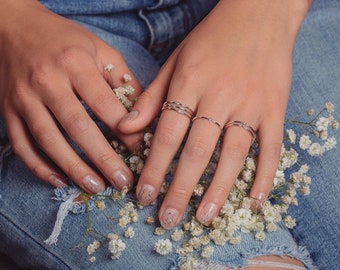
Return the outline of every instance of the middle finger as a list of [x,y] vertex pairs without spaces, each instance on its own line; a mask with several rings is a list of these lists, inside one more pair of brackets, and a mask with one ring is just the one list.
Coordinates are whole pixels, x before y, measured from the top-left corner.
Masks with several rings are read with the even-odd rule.
[[180,157],[174,178],[169,189],[159,212],[160,221],[163,227],[169,229],[175,226],[179,221],[184,212],[192,194],[193,190],[203,173],[212,155],[221,132],[221,125],[219,124],[222,120],[218,117],[212,118],[210,113],[198,113],[199,114],[195,118],[185,145]]

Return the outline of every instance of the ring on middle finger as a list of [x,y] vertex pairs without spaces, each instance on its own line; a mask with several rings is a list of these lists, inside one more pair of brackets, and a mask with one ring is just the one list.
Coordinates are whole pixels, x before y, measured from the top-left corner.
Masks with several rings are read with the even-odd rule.
[[181,103],[177,101],[165,101],[163,104],[162,108],[162,112],[164,110],[171,110],[175,111],[180,114],[187,116],[190,119],[192,119],[194,114],[193,110],[184,104]]
[[193,122],[198,119],[202,119],[207,120],[212,123],[218,126],[221,131],[222,131],[222,126],[219,122],[214,119],[210,117],[198,115],[197,115],[192,119],[192,123]]

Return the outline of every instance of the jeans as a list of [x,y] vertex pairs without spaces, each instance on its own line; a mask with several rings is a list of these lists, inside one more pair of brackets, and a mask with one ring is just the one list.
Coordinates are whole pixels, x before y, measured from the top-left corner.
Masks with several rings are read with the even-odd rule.
[[[65,219],[56,245],[49,246],[44,243],[51,233],[54,226],[60,202],[52,200],[56,195],[51,187],[36,178],[12,152],[6,138],[6,127],[0,117],[0,238],[0,251],[9,255],[19,266],[36,269],[176,269],[182,258],[174,253],[166,256],[159,256],[153,251],[154,244],[160,237],[154,235],[155,226],[146,225],[144,221],[149,216],[157,212],[157,205],[146,207],[139,211],[139,222],[135,225],[135,237],[125,240],[126,247],[119,260],[111,260],[106,246],[96,253],[97,262],[91,263],[88,259],[88,255],[78,245],[82,240],[88,224],[88,217],[81,209],[68,214]],[[194,0],[185,1],[173,0],[156,1],[152,0],[128,1],[43,0],[39,1],[53,11],[71,19],[79,23],[100,37],[113,47],[122,52],[128,65],[143,86],[147,86],[157,74],[160,66],[173,49],[185,36],[206,14],[214,5],[216,1]],[[337,149],[320,158],[305,157],[308,161],[313,181],[310,196],[299,198],[299,206],[290,208],[291,213],[297,220],[297,225],[292,231],[280,225],[277,231],[269,234],[263,242],[254,240],[252,234],[240,233],[242,241],[239,245],[216,246],[214,254],[206,263],[212,269],[222,265],[228,267],[246,267],[248,259],[262,255],[286,255],[302,261],[308,269],[337,269],[340,262],[338,255],[340,226],[339,199],[339,150]],[[339,76],[340,64],[340,5],[337,0],[315,2],[302,26],[296,42],[293,58],[293,74],[292,88],[286,118],[291,118],[306,111],[312,107],[316,109],[322,108],[325,102],[331,101],[339,108],[340,80]],[[107,222],[106,217],[98,211],[92,210],[90,214],[91,226],[99,232],[123,233],[122,229]],[[108,204],[106,210],[110,213],[118,213],[120,207],[116,204]],[[94,239],[90,235],[87,240],[86,245]],[[338,110],[335,115],[340,120]],[[107,131],[103,126],[103,133]]]

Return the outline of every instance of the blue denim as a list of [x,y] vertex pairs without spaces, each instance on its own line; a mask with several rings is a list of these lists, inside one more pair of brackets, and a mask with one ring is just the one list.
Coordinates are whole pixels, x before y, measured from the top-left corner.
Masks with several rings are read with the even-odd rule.
[[[97,261],[93,264],[88,261],[88,255],[77,246],[81,241],[87,226],[87,215],[70,213],[65,219],[57,244],[52,246],[46,245],[44,242],[53,229],[60,203],[50,199],[55,196],[53,188],[37,179],[12,152],[6,138],[6,129],[0,117],[0,238],[0,251],[9,255],[19,266],[35,269],[176,269],[180,261],[178,255],[158,256],[153,250],[154,243],[160,238],[153,234],[154,227],[141,222],[135,227],[136,235],[131,239],[124,239],[127,248],[119,260],[110,261],[107,248],[102,248],[96,253]],[[137,1],[86,1],[46,0],[41,2],[53,11],[76,21],[100,37],[113,47],[122,52],[129,66],[143,86],[147,86],[158,72],[159,66],[183,37],[191,30],[214,5],[216,1],[195,0],[187,1],[170,0],[164,1],[143,0]],[[209,263],[231,267],[245,267],[249,258],[267,254],[291,256],[304,262],[308,269],[315,269],[308,255],[309,250],[316,265],[321,269],[337,269],[340,262],[338,255],[340,226],[339,199],[339,150],[337,149],[320,158],[306,158],[311,166],[312,188],[310,197],[301,197],[299,206],[291,208],[290,212],[297,220],[297,227],[289,232],[284,226],[280,226],[276,232],[268,234],[264,242],[255,241],[251,234],[241,234],[242,240],[240,245],[217,246]],[[340,4],[336,0],[315,2],[300,31],[295,47],[293,61],[294,72],[291,95],[288,106],[287,117],[290,118],[311,108],[320,109],[326,101],[332,101],[340,109],[339,93],[340,89]],[[92,226],[100,232],[121,232],[120,228],[110,225],[100,211],[90,211]],[[150,215],[156,213],[158,207],[155,205],[139,210],[139,218],[142,222]],[[116,214],[120,207],[110,203],[107,207],[109,213]],[[335,116],[340,119],[339,109]],[[103,133],[107,131],[103,126]],[[337,141],[340,137],[337,133]]]

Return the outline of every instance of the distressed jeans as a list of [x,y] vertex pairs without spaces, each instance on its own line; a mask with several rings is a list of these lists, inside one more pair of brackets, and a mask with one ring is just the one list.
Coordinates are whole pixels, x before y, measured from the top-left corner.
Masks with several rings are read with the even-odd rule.
[[[7,139],[5,125],[0,117],[0,251],[9,255],[19,266],[36,269],[176,269],[181,261],[181,257],[173,253],[167,256],[159,256],[153,251],[154,243],[159,239],[153,232],[155,228],[142,222],[137,223],[135,230],[136,234],[133,238],[126,240],[126,249],[119,260],[111,260],[105,247],[96,254],[97,259],[95,263],[89,262],[87,253],[77,246],[82,240],[88,224],[87,214],[81,211],[66,216],[56,245],[49,246],[44,243],[52,231],[61,202],[51,200],[56,196],[52,188],[35,177],[12,151]],[[43,0],[39,1],[53,11],[79,23],[104,40],[113,47],[122,52],[128,65],[143,86],[147,86],[156,75],[161,64],[176,46],[185,36],[209,11],[217,1],[193,0],[189,1],[169,0],[159,1],[149,0],[129,1]],[[310,166],[310,174],[313,180],[311,187],[311,195],[299,198],[299,205],[290,209],[290,214],[296,219],[297,225],[293,230],[289,230],[281,224],[276,232],[269,233],[263,242],[256,241],[251,234],[241,233],[242,244],[217,246],[213,255],[206,263],[212,269],[224,269],[219,266],[233,268],[247,266],[248,260],[261,255],[286,255],[304,262],[306,269],[337,269],[340,263],[339,255],[340,213],[338,209],[340,189],[340,151],[337,149],[319,158],[304,157]],[[287,118],[291,118],[306,111],[310,108],[321,109],[326,101],[331,101],[337,106],[335,115],[339,120],[340,93],[340,2],[328,0],[314,2],[301,28],[294,48],[292,89],[287,111]],[[91,211],[91,224],[98,231],[119,231],[119,228],[109,226],[105,217],[97,211]],[[157,212],[157,206],[153,205],[140,210],[139,219],[144,220],[150,215]],[[119,212],[119,206],[110,203],[107,210],[113,214]],[[339,133],[335,137],[340,140]]]

